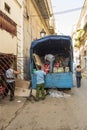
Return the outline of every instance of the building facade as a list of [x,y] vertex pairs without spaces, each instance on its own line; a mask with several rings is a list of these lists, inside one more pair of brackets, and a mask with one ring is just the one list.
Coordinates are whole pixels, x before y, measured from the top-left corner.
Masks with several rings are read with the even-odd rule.
[[74,40],[75,38],[75,43],[74,47],[76,48],[78,55],[75,57],[80,61],[77,63],[81,64],[82,68],[85,68],[86,72],[87,70],[87,7],[86,9],[87,5],[87,1],[85,0],[82,10],[80,15],[79,20],[76,26],[76,30]]
[[29,51],[31,43],[34,40],[40,38],[40,33],[42,29],[44,29],[46,33],[46,35],[54,34],[55,32],[55,26],[54,19],[51,2],[50,0],[28,0],[0,0],[0,42],[3,44],[0,44],[0,52],[3,53],[8,54],[12,54],[16,56],[17,65],[18,66],[16,67],[21,69],[21,73],[20,78],[25,79],[29,79]]
[[[23,15],[22,17],[22,6],[20,2],[16,0],[0,0],[0,53],[4,53],[4,55],[7,54],[13,54],[15,56],[22,55],[22,51],[21,51],[23,47],[23,42],[22,38],[23,40],[22,36],[23,37],[22,31],[23,33],[22,28],[23,25],[22,21],[23,17],[22,19]],[[17,65],[17,67],[21,69],[21,71],[22,71],[21,67]],[[21,75],[20,76],[22,79]]]
[[36,0],[25,0],[23,3],[24,7],[23,5],[24,9],[23,7],[24,12],[23,17],[24,15],[23,24],[23,28],[24,26],[23,32],[24,36],[23,34],[24,52],[23,51],[24,59],[24,75],[25,79],[27,78],[28,80],[29,72],[29,52],[30,46],[32,41],[41,37],[40,34],[40,33],[43,28],[46,33],[46,35],[54,34],[55,31],[53,30],[55,29],[54,18],[53,14],[52,9],[51,1],[49,0],[41,0],[43,1],[39,0],[40,1]]

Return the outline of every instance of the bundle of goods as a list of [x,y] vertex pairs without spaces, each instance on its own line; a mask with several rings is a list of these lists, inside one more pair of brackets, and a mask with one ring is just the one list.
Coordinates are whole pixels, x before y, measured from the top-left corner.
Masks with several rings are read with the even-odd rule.
[[36,66],[39,65],[43,67],[43,65],[39,56],[40,55],[38,55],[34,53],[33,55],[33,59]]
[[69,72],[69,67],[65,67],[65,72]]
[[59,71],[58,70],[55,66],[53,69],[54,74],[55,73]]
[[59,62],[56,62],[54,65],[54,67],[58,69],[59,67]]
[[58,72],[64,72],[64,68],[63,67],[59,67],[58,70]]
[[59,64],[59,62],[57,60],[54,64],[53,70],[54,74],[56,72],[58,72]]
[[51,72],[50,71],[50,65],[48,64],[44,64],[44,71],[47,73]]

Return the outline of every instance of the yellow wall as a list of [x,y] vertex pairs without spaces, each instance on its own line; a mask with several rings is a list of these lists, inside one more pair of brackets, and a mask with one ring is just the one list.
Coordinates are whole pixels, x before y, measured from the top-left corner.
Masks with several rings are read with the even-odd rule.
[[[47,36],[49,33],[49,31],[45,24],[44,19],[39,18],[41,17],[41,14],[37,12],[39,11],[36,10],[36,6],[35,8],[33,1],[32,3],[33,0],[29,0],[28,2],[28,0],[24,2],[24,22],[23,20],[24,24],[24,30],[23,28],[24,32],[24,38],[23,36],[24,40],[23,39],[24,43],[24,53],[25,55],[29,55],[29,49],[32,41],[36,39],[36,38],[39,39],[40,37],[40,33],[43,27],[45,29],[46,33]],[[29,19],[27,19],[26,15],[26,11],[29,15]]]

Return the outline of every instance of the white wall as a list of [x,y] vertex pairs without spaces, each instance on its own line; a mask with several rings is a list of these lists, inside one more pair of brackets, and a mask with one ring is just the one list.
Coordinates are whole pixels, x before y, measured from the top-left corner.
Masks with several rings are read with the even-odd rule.
[[[18,55],[16,56],[21,58],[17,60],[18,69],[19,68],[20,68],[22,73],[23,73],[23,58],[20,57],[23,57],[23,9],[22,4],[23,0],[0,0],[0,10],[3,12],[17,24],[17,36],[12,36],[12,34],[11,34],[3,29],[4,30],[0,29],[0,52],[5,53],[10,53],[8,54],[13,53],[14,55]],[[6,3],[10,8],[10,13],[7,12],[4,7],[4,3]],[[21,76],[22,79],[23,77],[23,76],[21,73],[20,77]]]
[[[12,37],[12,35],[10,33],[0,29],[0,52],[2,52],[7,53],[7,52],[15,54],[19,54],[20,57],[23,49],[21,51],[21,47],[22,49],[23,47],[22,43],[23,45],[22,38],[22,29],[21,31],[22,26],[23,26],[21,21],[22,21],[21,11],[22,9],[21,4],[18,3],[17,0],[0,0],[0,9],[10,18],[17,24],[17,36]],[[7,3],[9,5],[10,9],[10,13],[7,12],[4,8],[4,3]],[[18,53],[17,53],[16,49],[17,51],[17,45],[18,47]],[[3,44],[3,45],[1,44],[2,42]],[[6,46],[3,46],[4,45]],[[10,51],[7,51],[8,50]]]
[[15,56],[17,52],[17,37],[12,37],[12,35],[11,35],[5,31],[4,30],[0,30],[0,52],[5,53],[13,53]]

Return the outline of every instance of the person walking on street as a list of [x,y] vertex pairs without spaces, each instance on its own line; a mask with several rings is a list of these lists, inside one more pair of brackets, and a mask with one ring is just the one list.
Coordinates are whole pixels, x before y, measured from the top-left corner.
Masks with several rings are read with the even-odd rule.
[[44,85],[45,80],[44,82],[46,74],[42,69],[41,71],[41,66],[39,64],[37,67],[37,71],[33,73],[36,75],[36,94],[35,101],[39,101],[39,97],[40,93],[41,90],[42,97],[41,97],[43,101],[45,98]]
[[81,86],[81,82],[82,74],[81,76],[82,70],[80,65],[77,65],[76,70],[76,76],[77,88],[80,88]]
[[53,65],[55,58],[52,54],[48,54],[46,55],[45,56],[45,60],[50,62],[50,72],[53,72]]
[[7,95],[10,90],[10,101],[14,100],[14,96],[15,86],[15,75],[21,74],[20,73],[19,69],[18,71],[14,70],[13,64],[11,64],[10,67],[6,72],[6,79],[7,87],[6,87],[4,95],[7,96]]

